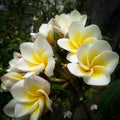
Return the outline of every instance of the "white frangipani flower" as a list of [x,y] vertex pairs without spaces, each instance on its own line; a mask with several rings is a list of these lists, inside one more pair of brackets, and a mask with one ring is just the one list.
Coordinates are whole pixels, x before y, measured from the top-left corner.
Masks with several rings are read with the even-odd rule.
[[30,116],[30,120],[38,120],[39,116],[40,116],[45,112],[48,110],[51,110],[52,112],[51,101],[48,96],[50,92],[50,84],[44,79],[40,77],[34,75],[32,76],[31,76],[24,81],[20,81],[13,85],[10,91],[14,99],[12,100],[5,106],[4,111],[6,114],[7,115],[11,117],[18,118],[18,119],[22,117],[29,116]]
[[10,72],[8,73],[7,73],[1,77],[2,85],[1,83],[1,88],[5,91],[9,91],[12,86],[17,82],[21,80],[24,80],[23,75],[19,73],[15,72]]
[[21,44],[20,46],[20,50],[22,55],[22,58],[18,60],[17,64],[17,68],[23,71],[23,72],[27,72],[26,76],[28,76],[34,74],[38,74],[43,71],[44,71],[44,73],[48,76],[54,75],[53,74],[54,67],[55,65],[55,61],[53,57],[53,51],[51,47],[47,41],[48,40],[45,40],[40,34],[37,39],[36,39],[34,43],[30,42],[26,42]]
[[78,21],[79,22],[84,26],[85,26],[87,18],[87,16],[86,15],[82,15],[76,10],[73,11],[69,14],[64,14],[64,13],[60,15],[56,15],[55,18],[56,19],[52,19],[52,23],[54,28],[56,32],[63,35],[64,36],[66,36],[68,33],[69,28],[72,22]]
[[96,25],[90,25],[86,27],[82,26],[84,25],[79,22],[73,22],[70,27],[68,33],[68,37],[70,38],[62,38],[58,40],[58,45],[62,48],[68,51],[69,52],[71,52],[67,55],[67,59],[71,62],[78,62],[76,52],[77,54],[77,50],[84,44],[92,44],[98,39],[100,39],[101,41],[102,37],[101,32],[98,26]]
[[117,53],[113,52],[112,51],[110,46],[107,42],[102,40],[98,40],[92,45],[84,44],[86,45],[81,46],[77,53],[77,56],[79,63],[69,63],[68,66],[69,71],[74,75],[80,77],[82,77],[85,83],[89,85],[107,85],[110,81],[110,74],[113,73],[114,70],[118,63],[119,59],[119,57]]

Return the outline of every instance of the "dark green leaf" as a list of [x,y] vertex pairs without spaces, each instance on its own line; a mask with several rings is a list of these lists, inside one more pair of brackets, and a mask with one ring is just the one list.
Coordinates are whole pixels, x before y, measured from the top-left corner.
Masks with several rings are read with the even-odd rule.
[[101,96],[99,104],[99,110],[101,114],[101,118],[104,119],[107,114],[109,111],[109,110],[113,104],[119,100],[120,96],[120,80],[117,80],[111,84],[103,93]]

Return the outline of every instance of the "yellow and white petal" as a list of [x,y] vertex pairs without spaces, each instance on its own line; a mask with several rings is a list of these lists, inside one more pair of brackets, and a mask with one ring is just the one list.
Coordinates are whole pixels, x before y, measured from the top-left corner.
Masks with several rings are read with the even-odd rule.
[[79,48],[77,52],[77,56],[80,66],[86,70],[89,70],[89,65],[88,54],[90,47],[90,45],[89,44],[85,44],[83,45]]
[[85,39],[89,37],[94,37],[100,40],[102,39],[101,31],[100,30],[98,26],[96,25],[90,25],[81,30],[81,38],[79,39]]
[[106,52],[103,52],[97,56],[95,58],[92,63],[92,66],[97,66],[95,65],[104,66],[107,71],[111,74],[115,69],[119,61],[119,57],[117,53],[109,51],[104,51]]
[[11,73],[7,73],[1,77],[2,85],[1,83],[1,88],[6,91],[9,91],[12,86],[13,85],[20,80],[23,80],[23,76],[21,74],[14,72],[9,72]]
[[46,65],[43,63],[38,64],[40,65],[36,65],[30,68],[29,71],[30,71],[38,75],[38,74],[44,70]]
[[70,40],[74,46],[78,48],[79,46],[80,36],[81,36],[80,32],[83,28],[84,27],[83,24],[82,24],[79,22],[72,22],[69,29],[69,32],[68,32]]
[[[38,120],[38,119],[41,114],[40,115],[41,111],[42,111],[40,106],[38,105],[31,114],[30,116],[30,120]],[[44,102],[43,103],[44,105]]]
[[60,47],[70,52],[76,52],[77,49],[76,46],[74,46],[70,40],[71,39],[64,38],[63,39],[59,39],[57,42]]
[[39,29],[39,31],[46,39],[47,37],[49,32],[52,26],[49,24],[42,24]]
[[11,72],[7,73],[2,77],[1,78],[2,81],[6,80],[4,79],[9,79],[14,81],[19,80],[23,80],[23,76],[20,74],[16,72]]
[[92,73],[94,71],[91,70],[87,71],[80,66],[79,64],[75,63],[69,63],[67,66],[70,72],[74,75],[80,77],[89,77]]
[[38,105],[39,104],[38,101],[34,102],[24,103],[17,102],[15,106],[15,117],[17,118],[31,114],[36,108]]
[[[52,48],[48,42],[43,36],[39,34],[38,37],[35,42],[34,47],[34,55],[36,53],[38,53],[36,54],[41,53],[41,51],[42,51],[49,54],[49,56],[53,56],[53,52]],[[37,56],[38,56],[39,55],[37,55]]]
[[44,73],[49,77],[53,75],[53,71],[55,66],[55,62],[54,58],[50,57],[49,59],[48,57],[48,62],[45,69]]
[[8,115],[10,117],[15,117],[14,113],[16,102],[16,100],[14,99],[12,100],[5,106],[3,110],[7,116]]
[[38,90],[38,92],[43,94],[43,96],[41,96],[41,100],[42,100],[46,103],[44,103],[46,108],[51,111],[53,111],[52,108],[52,104],[51,106],[52,102],[49,98],[46,92],[42,90]]
[[98,40],[90,47],[89,52],[88,58],[90,63],[91,63],[94,58],[95,57],[101,53],[105,51],[112,51],[111,47],[108,42],[107,42],[103,40]]
[[38,76],[34,75],[31,76],[27,78],[26,79],[24,83],[24,87],[26,91],[30,94],[34,96],[37,96],[35,95],[39,93],[37,91],[40,89],[44,91],[48,94],[50,93],[50,85],[48,81]]
[[90,37],[86,39],[83,43],[84,44],[91,44],[91,45],[97,41],[99,39],[97,39],[93,37]]
[[38,63],[38,61],[34,54],[34,46],[33,48],[34,44],[35,43],[27,42],[26,43],[22,43],[20,46],[20,50],[23,58],[27,61],[31,62],[32,63]]
[[31,102],[36,100],[34,96],[32,96],[25,91],[24,86],[24,81],[20,81],[18,82],[11,87],[10,91],[15,100],[19,102]]
[[67,60],[73,63],[77,63],[78,62],[77,53],[68,53],[66,59],[67,57]]
[[84,78],[84,82],[89,85],[101,86],[109,84],[110,80],[110,75],[106,70],[104,67],[100,66],[96,66],[94,67],[93,68],[93,73],[90,77],[86,77]]

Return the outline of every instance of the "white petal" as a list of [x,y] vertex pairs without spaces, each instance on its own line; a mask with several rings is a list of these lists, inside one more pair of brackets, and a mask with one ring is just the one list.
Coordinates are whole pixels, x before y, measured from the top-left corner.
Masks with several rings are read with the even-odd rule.
[[28,69],[34,73],[38,74],[44,70],[45,68],[45,64],[43,63],[39,64],[41,65],[30,67],[32,68]]
[[69,53],[67,56],[67,60],[71,62],[76,63],[78,62],[77,53]]
[[91,75],[93,71],[87,71],[80,66],[79,64],[75,63],[69,63],[67,66],[70,72],[74,75],[80,77],[87,77]]
[[53,56],[53,52],[52,48],[48,42],[48,41],[44,39],[46,38],[41,37],[43,36],[39,34],[38,37],[35,42],[34,47],[35,52],[38,53],[42,51],[46,52],[46,54],[47,52],[49,56]]
[[[38,120],[38,119],[41,114],[40,114],[42,111],[40,106],[38,105],[35,109],[30,116],[30,120]],[[44,106],[44,101],[43,103],[43,108]]]
[[93,74],[89,77],[84,78],[84,82],[89,85],[94,85],[98,86],[107,85],[110,81],[110,75],[106,70],[104,67],[100,66],[96,66],[94,67],[93,68]]
[[38,100],[37,102],[33,103],[35,102],[27,103],[16,103],[15,110],[15,116],[16,118],[21,117],[25,115],[27,115],[33,112],[34,108],[35,110],[38,105]]
[[57,42],[60,47],[70,52],[76,52],[76,48],[77,49],[72,43],[69,39],[65,38],[61,39],[60,38]]
[[73,45],[77,47],[78,48],[79,47],[80,35],[81,37],[80,32],[83,28],[84,27],[83,24],[82,24],[79,22],[72,22],[70,26],[69,31],[68,33],[71,41]]
[[95,57],[99,54],[105,51],[111,51],[112,50],[111,47],[108,42],[107,42],[103,40],[98,40],[90,47],[89,52],[89,56],[88,57],[90,58],[88,58],[90,62],[91,63],[94,58]]
[[35,100],[34,96],[32,96],[25,91],[24,86],[24,81],[20,81],[18,82],[12,86],[11,90],[10,90],[12,95],[15,99],[16,101],[23,102],[30,102]]
[[53,111],[52,108],[51,104],[52,106],[52,102],[49,98],[46,92],[42,90],[38,90],[38,92],[43,94],[44,96],[44,100],[41,96],[41,100],[43,100],[40,102],[44,101],[45,102],[44,105],[48,110]]
[[6,73],[1,79],[2,81],[6,79],[9,79],[14,81],[19,80],[23,80],[23,76],[21,74],[14,72],[8,72],[10,73]]
[[83,25],[84,26],[85,26],[87,18],[87,15],[82,15],[78,12],[80,11],[75,10],[71,12],[71,16],[73,20],[74,21],[78,21],[82,23]]
[[6,73],[5,75],[1,77],[2,85],[1,83],[1,88],[6,91],[9,91],[12,86],[13,85],[20,80],[23,80],[23,76],[21,74],[14,72],[9,72],[11,73]]
[[29,92],[29,94],[35,95],[37,91],[37,90],[41,89],[44,90],[48,95],[50,92],[50,85],[48,81],[38,76],[34,75],[33,75],[29,77],[25,80],[24,87],[27,92]]
[[91,44],[91,45],[97,41],[99,39],[97,39],[93,37],[90,37],[86,39],[83,44]]
[[92,64],[95,66],[96,65],[104,66],[107,71],[111,74],[115,69],[119,61],[119,57],[117,53],[109,51],[104,51],[106,52],[103,52],[94,59]]
[[100,40],[102,39],[101,31],[100,30],[98,26],[96,25],[90,25],[81,30],[81,38],[86,37],[86,38],[90,37],[94,37]]
[[19,59],[16,65],[16,67],[20,70],[25,71],[29,71],[31,68],[31,66],[35,65],[31,63],[26,61],[22,58],[20,59]]
[[84,68],[85,70],[89,70],[89,65],[88,54],[90,47],[90,45],[89,44],[85,44],[83,45],[78,49],[77,56],[80,66]]
[[53,75],[53,71],[55,66],[55,62],[54,58],[50,57],[52,58],[48,58],[48,62],[46,67],[44,73],[49,77]]
[[14,117],[14,110],[16,102],[16,100],[14,99],[12,100],[5,106],[3,110],[7,116],[8,115],[10,117]]
[[35,58],[34,51],[34,47],[33,49],[34,43],[26,42],[27,43],[22,43],[20,46],[20,50],[23,58],[28,61],[34,63],[38,62],[37,61]]
[[39,32],[46,38],[47,37],[50,30],[52,26],[49,24],[42,24],[39,29]]

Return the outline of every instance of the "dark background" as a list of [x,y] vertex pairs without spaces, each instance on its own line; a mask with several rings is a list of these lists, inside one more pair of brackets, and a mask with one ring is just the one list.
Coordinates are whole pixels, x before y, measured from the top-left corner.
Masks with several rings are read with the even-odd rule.
[[[82,14],[87,14],[88,18],[87,25],[93,24],[97,24],[100,28],[102,32],[103,36],[103,39],[107,40],[111,45],[113,49],[113,51],[117,52],[119,55],[120,49],[120,0],[53,0],[53,3],[48,0],[43,0],[45,1],[39,0],[0,0],[0,76],[1,76],[6,73],[6,71],[8,64],[9,60],[12,59],[14,50],[15,51],[19,51],[19,44],[25,41],[31,41],[30,32],[31,27],[33,24],[34,28],[33,31],[37,33],[39,26],[43,23],[47,23],[49,19],[53,17],[57,14],[60,14],[64,12],[67,13],[71,12],[72,10],[76,9]],[[74,96],[74,91],[71,90],[68,94],[69,102],[68,108],[73,111],[73,115],[71,119],[72,120],[100,120],[100,116],[97,116],[98,112],[94,111],[95,112],[92,112],[86,109],[89,105],[84,105],[80,108],[80,103],[75,101],[77,99],[75,95]],[[61,104],[61,102],[56,106],[58,107],[54,106],[53,105],[54,111],[53,113],[49,113],[48,112],[46,116],[43,116],[42,120],[63,120],[63,109],[64,109]],[[119,100],[113,105],[111,105],[109,113],[106,116],[106,120],[120,120],[120,100]],[[0,95],[0,120],[10,120],[10,118],[6,117],[3,112],[2,109],[7,102],[11,99],[11,95],[8,93],[3,93],[1,90]],[[112,75],[112,81],[119,79],[120,79],[120,63]],[[96,95],[94,97],[94,101],[97,101],[100,97]],[[65,6],[62,10],[58,7],[61,5]],[[34,15],[35,16],[39,19],[37,20],[33,20]]]

